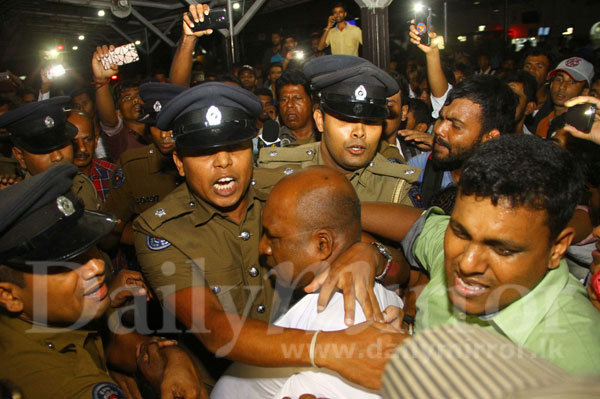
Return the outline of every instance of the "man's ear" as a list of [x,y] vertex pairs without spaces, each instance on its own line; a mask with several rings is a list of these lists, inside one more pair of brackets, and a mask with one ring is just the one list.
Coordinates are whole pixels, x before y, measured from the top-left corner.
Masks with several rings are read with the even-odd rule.
[[24,305],[20,297],[20,287],[12,283],[6,282],[0,282],[0,306],[4,308],[11,313],[19,313],[23,311]]
[[403,110],[399,113],[401,113],[402,117],[401,121],[405,121],[408,116],[408,104],[405,104],[399,109]]
[[426,123],[422,122],[415,125],[414,130],[424,133],[427,131],[428,127],[428,126]]
[[550,260],[547,268],[551,270],[556,268],[560,265],[560,261],[575,237],[575,230],[571,227],[567,227],[561,231],[555,240],[553,245],[551,249]]
[[321,110],[317,108],[317,109],[314,110],[313,114],[313,118],[315,122],[315,124],[318,130],[322,133],[324,132],[324,116]]
[[21,168],[27,171],[27,167],[24,159],[24,155],[23,151],[19,148],[15,146],[12,147],[12,152],[15,158],[18,162]]
[[491,139],[500,137],[500,133],[498,129],[495,128],[491,130],[483,136],[482,142],[485,142]]
[[585,87],[582,91],[580,95],[581,96],[588,96],[589,94],[590,89],[589,87]]
[[183,163],[177,151],[175,149],[172,154],[173,160],[180,175],[180,176],[185,177],[185,171],[183,165]]
[[530,101],[532,102],[528,102],[525,109],[525,115],[527,116],[532,114],[535,110],[537,106],[537,103],[534,101]]
[[318,255],[319,260],[326,260],[332,255],[333,251],[334,240],[331,231],[326,229],[322,229],[313,233],[312,237],[317,247]]

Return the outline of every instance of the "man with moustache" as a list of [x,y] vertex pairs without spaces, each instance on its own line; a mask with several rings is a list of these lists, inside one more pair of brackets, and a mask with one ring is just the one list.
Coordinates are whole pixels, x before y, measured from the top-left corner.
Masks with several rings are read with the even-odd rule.
[[95,134],[95,130],[93,126],[93,120],[87,113],[72,110],[67,120],[78,129],[76,136],[73,140],[74,150],[74,155],[73,164],[78,167],[79,171],[90,179],[94,185],[101,201],[105,203],[110,187],[110,177],[115,167],[112,163],[99,159],[94,156],[99,137]]
[[[200,341],[209,351],[236,361],[271,367],[308,365],[315,363],[339,373],[352,380],[372,388],[378,388],[381,369],[386,356],[365,356],[367,344],[378,339],[385,345],[400,339],[396,334],[380,333],[381,324],[352,326],[349,332],[324,332],[319,335],[321,342],[355,345],[356,351],[350,356],[342,359],[330,353],[311,354],[307,351],[291,354],[284,354],[287,345],[310,346],[310,336],[303,331],[276,327],[267,323],[279,313],[279,302],[267,269],[259,260],[258,246],[261,233],[261,213],[267,194],[255,188],[252,178],[252,139],[256,134],[253,119],[261,113],[261,104],[256,96],[244,89],[217,82],[210,82],[189,89],[170,101],[159,115],[158,126],[162,129],[173,129],[176,145],[173,157],[179,172],[187,180],[160,202],[141,214],[134,222],[136,252],[143,274],[162,302]],[[389,262],[373,244],[355,243],[331,267],[320,292],[333,294],[334,287],[343,290],[349,299],[355,291],[357,299],[368,299],[370,305],[363,308],[366,318],[383,320],[374,295],[367,287],[372,288],[373,276],[381,274]],[[346,304],[346,324],[353,324],[355,303],[352,297]]]
[[462,165],[474,151],[478,145],[490,139],[498,137],[503,134],[512,133],[517,103],[515,95],[508,85],[495,76],[487,75],[475,75],[452,88],[448,94],[447,98],[433,129],[434,139],[432,151],[424,153],[410,159],[409,164],[424,170],[418,178],[424,205],[428,207],[433,196],[439,190],[459,181]]
[[147,83],[140,86],[140,95],[144,102],[144,115],[139,120],[149,127],[151,145],[128,150],[123,153],[116,165],[110,182],[111,188],[105,206],[105,210],[117,216],[120,221],[112,234],[120,236],[120,241],[125,244],[133,245],[131,223],[136,216],[160,201],[182,181],[178,174],[172,159],[172,154],[175,144],[170,131],[160,130],[156,125],[156,119],[158,114],[168,101],[186,89],[182,87],[165,83]]
[[[77,128],[67,120],[64,108],[70,101],[70,97],[61,96],[28,104],[8,112],[0,116],[0,128],[6,128],[12,145],[12,152],[19,165],[25,172],[25,178],[39,174],[58,164],[67,163],[73,163],[73,154],[74,150],[72,141],[77,133]],[[84,201],[86,209],[98,211],[101,207],[101,202],[94,186],[86,175],[79,173],[75,178],[73,184],[73,192]]]
[[279,137],[286,145],[292,144],[295,146],[309,143],[317,141],[320,133],[315,129],[314,122],[312,117],[313,105],[310,95],[310,80],[301,71],[295,70],[291,70],[283,73],[276,83],[277,101],[279,108],[279,113],[282,124],[280,128]]

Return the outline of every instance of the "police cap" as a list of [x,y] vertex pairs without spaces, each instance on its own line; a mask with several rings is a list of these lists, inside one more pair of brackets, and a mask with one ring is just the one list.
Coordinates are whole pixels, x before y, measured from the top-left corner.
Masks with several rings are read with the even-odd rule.
[[258,97],[249,91],[232,85],[218,82],[208,82],[188,89],[174,98],[163,108],[158,117],[157,127],[163,131],[173,130],[177,150],[189,149],[193,150],[207,149],[241,143],[253,139],[256,134],[254,119],[262,112],[262,105]]
[[78,168],[71,164],[60,164],[46,171],[0,191],[0,259],[0,264],[18,268],[25,267],[30,261],[64,261],[74,258],[87,250],[112,230],[117,221],[111,215],[84,210],[83,203],[70,191]]
[[382,120],[389,116],[387,98],[398,92],[399,86],[391,76],[365,59],[358,57],[346,55],[330,55],[313,59],[304,66],[304,72],[311,80],[311,88],[318,92],[319,100],[325,111],[344,116],[351,119]]
[[139,94],[144,104],[144,109],[143,116],[137,121],[152,125],[156,125],[157,118],[158,114],[169,101],[188,88],[172,84],[156,82],[150,82],[141,85],[139,89]]
[[8,112],[0,116],[0,128],[6,128],[13,145],[23,149],[28,152],[38,154],[50,153],[71,143],[78,130],[74,125],[67,121],[64,108],[72,99],[67,96],[61,96],[24,105]]

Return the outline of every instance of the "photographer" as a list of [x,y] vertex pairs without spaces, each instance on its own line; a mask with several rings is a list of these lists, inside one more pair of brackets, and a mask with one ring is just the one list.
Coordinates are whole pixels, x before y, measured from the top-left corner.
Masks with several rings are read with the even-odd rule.
[[331,46],[331,54],[341,54],[359,56],[358,52],[359,44],[362,45],[362,33],[361,29],[354,25],[349,24],[345,19],[347,15],[347,11],[342,3],[336,3],[332,9],[332,15],[329,16],[327,25],[325,28],[318,45],[318,50],[321,51],[327,46]]

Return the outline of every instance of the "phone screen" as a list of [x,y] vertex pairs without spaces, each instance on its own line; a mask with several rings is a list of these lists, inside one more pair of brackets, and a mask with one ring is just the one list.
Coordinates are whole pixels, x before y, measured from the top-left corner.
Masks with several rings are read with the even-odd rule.
[[596,105],[588,103],[579,104],[569,108],[565,116],[565,122],[568,124],[585,133],[589,133],[594,122],[595,115],[596,111]]

